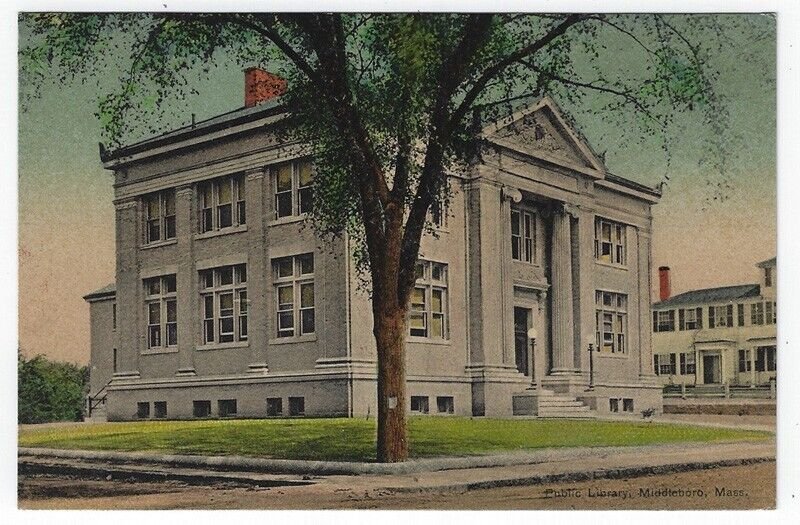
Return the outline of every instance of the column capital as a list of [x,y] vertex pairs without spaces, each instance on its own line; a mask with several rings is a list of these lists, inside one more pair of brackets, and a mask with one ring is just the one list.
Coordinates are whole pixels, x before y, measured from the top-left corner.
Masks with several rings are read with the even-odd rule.
[[262,167],[258,167],[260,168],[255,168],[249,169],[244,172],[246,176],[247,180],[253,180],[263,178],[266,168]]
[[138,198],[134,196],[130,197],[127,197],[113,201],[116,210],[123,210],[136,207],[138,203]]
[[501,196],[503,200],[509,200],[516,204],[520,203],[522,200],[522,194],[520,190],[507,186],[502,186],[501,191]]
[[175,192],[176,192],[176,196],[180,196],[188,194],[191,195],[192,191],[193,193],[193,188],[191,183],[186,183],[188,184],[182,184],[176,187]]

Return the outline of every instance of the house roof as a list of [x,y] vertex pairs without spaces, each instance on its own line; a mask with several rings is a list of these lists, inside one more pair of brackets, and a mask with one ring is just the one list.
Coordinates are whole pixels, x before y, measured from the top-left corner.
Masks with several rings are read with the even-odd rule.
[[104,287],[94,291],[82,297],[84,300],[88,301],[106,298],[114,297],[116,293],[116,288],[115,283],[110,283]]
[[745,284],[688,291],[665,300],[653,304],[653,309],[664,309],[682,305],[696,305],[715,304],[729,302],[742,299],[760,296],[760,284]]
[[756,264],[756,266],[761,268],[770,267],[775,267],[777,258],[776,257],[772,257],[772,258],[762,261]]

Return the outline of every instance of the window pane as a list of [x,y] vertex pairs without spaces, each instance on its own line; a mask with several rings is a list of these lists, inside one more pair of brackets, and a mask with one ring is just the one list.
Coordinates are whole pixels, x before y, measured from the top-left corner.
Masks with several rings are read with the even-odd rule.
[[293,331],[294,321],[293,312],[280,312],[278,315],[278,327],[280,336],[289,336],[293,335]]
[[219,228],[224,228],[232,226],[232,204],[226,204],[218,206],[218,224]]
[[237,222],[241,225],[246,224],[246,205],[245,201],[239,201],[237,204]]
[[147,242],[152,242],[160,240],[160,223],[159,219],[155,219],[148,221],[147,228]]
[[298,257],[299,260],[300,272],[301,275],[313,274],[314,270],[314,263],[313,254],[306,254]]
[[234,325],[234,321],[232,317],[226,317],[220,319],[220,340],[222,341],[223,336],[233,333]]
[[220,278],[220,285],[229,285],[233,283],[233,267],[228,266],[220,268],[218,271]]
[[167,340],[166,342],[167,346],[173,346],[177,345],[177,323],[171,323],[167,325]]
[[170,216],[175,215],[175,195],[174,191],[167,191],[164,195],[165,210],[164,213],[165,216]]
[[603,241],[610,242],[611,240],[611,224],[607,223],[601,223],[601,238]]
[[233,293],[226,293],[224,294],[220,294],[219,298],[220,304],[220,316],[233,316]]
[[511,229],[512,235],[519,236],[521,231],[520,224],[520,214],[518,211],[512,210],[511,215]]
[[301,334],[307,334],[314,333],[315,329],[315,310],[313,309],[301,310]]
[[310,213],[313,209],[313,187],[301,188],[298,193],[299,201],[299,213]]
[[246,315],[248,311],[248,307],[247,292],[245,291],[239,291],[239,310],[240,314]]
[[311,185],[313,182],[312,166],[310,162],[305,161],[299,163],[298,167],[299,171],[299,184],[301,187]]
[[421,310],[425,310],[425,288],[416,287],[412,292],[411,301],[411,305],[412,309]]
[[214,317],[214,299],[212,295],[207,295],[203,297],[204,303],[204,318],[208,319]]
[[177,321],[177,310],[176,306],[177,302],[175,300],[171,300],[166,302],[167,316],[167,323],[173,323]]
[[440,314],[434,314],[432,318],[432,324],[431,329],[432,337],[439,338],[444,338],[444,317]]
[[160,302],[148,303],[148,324],[159,324],[161,319],[160,314]]
[[211,209],[202,209],[201,212],[201,218],[200,222],[201,232],[207,232],[213,230],[213,217]]
[[444,281],[446,278],[446,265],[438,263],[431,263],[431,274],[432,280],[437,281]]
[[247,279],[246,265],[239,265],[235,267],[236,281],[238,283],[246,283]]
[[156,278],[157,279],[148,279],[146,282],[146,293],[149,295],[160,295],[160,279]]
[[421,262],[417,262],[415,266],[415,277],[417,280],[425,278],[424,277],[424,264]]
[[432,291],[432,300],[431,311],[434,312],[441,313],[443,310],[443,301],[442,297],[443,293],[442,290],[434,289]]
[[213,288],[213,272],[210,270],[205,270],[200,273],[200,286],[203,288]]
[[277,191],[291,191],[292,187],[292,175],[291,164],[285,164],[277,168],[276,185]]
[[300,304],[301,308],[312,307],[314,306],[314,287],[313,283],[301,284],[301,302]]
[[220,181],[218,185],[218,204],[226,204],[232,202],[232,193],[231,180],[226,178]]
[[293,276],[293,266],[291,258],[284,258],[280,259],[276,262],[277,276],[280,278],[290,277]]
[[165,293],[176,293],[176,275],[164,276],[164,281]]
[[161,345],[161,334],[160,325],[149,326],[149,331],[148,348],[158,347],[162,346]]
[[278,302],[280,310],[287,309],[291,309],[294,303],[293,298],[293,286],[288,286],[278,287]]
[[214,323],[213,319],[205,319],[204,324],[205,342],[210,343],[214,342]]
[[276,197],[276,209],[278,218],[292,215],[292,197],[290,192],[277,194]]
[[165,218],[165,239],[171,239],[176,237],[176,219],[174,215]]
[[146,206],[147,219],[155,219],[159,218],[160,214],[160,206],[159,199],[158,195],[147,197]]
[[213,204],[213,200],[212,195],[213,197],[212,187],[210,183],[207,183],[202,186],[200,190],[202,207],[205,208],[211,208]]

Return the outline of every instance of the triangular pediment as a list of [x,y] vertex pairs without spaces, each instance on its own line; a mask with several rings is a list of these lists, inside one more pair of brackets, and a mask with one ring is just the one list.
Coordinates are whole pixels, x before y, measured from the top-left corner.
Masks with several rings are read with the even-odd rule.
[[600,158],[593,152],[591,148],[568,123],[552,99],[546,97],[538,103],[484,128],[483,135],[488,141],[509,149],[598,178],[603,178],[606,170]]

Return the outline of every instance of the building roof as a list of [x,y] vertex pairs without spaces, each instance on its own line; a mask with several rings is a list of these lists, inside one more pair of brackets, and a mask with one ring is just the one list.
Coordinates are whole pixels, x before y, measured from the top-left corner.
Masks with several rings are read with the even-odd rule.
[[106,298],[114,297],[116,293],[116,288],[115,283],[110,283],[104,287],[94,291],[84,296],[83,295],[83,299],[88,301]]
[[653,309],[664,309],[682,305],[696,305],[715,304],[729,302],[742,299],[760,296],[760,284],[746,284],[740,285],[720,287],[689,291],[682,293],[660,302],[653,304]]
[[762,261],[756,264],[757,267],[763,268],[768,267],[772,267],[776,266],[776,262],[777,258],[776,257],[772,257],[772,258]]

